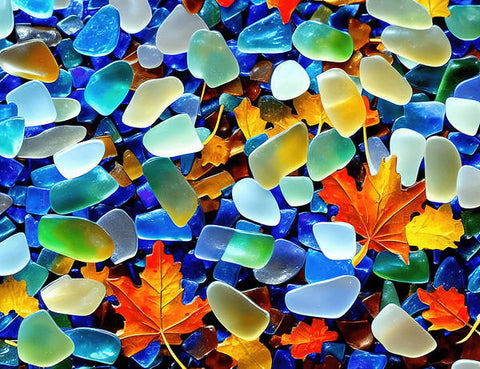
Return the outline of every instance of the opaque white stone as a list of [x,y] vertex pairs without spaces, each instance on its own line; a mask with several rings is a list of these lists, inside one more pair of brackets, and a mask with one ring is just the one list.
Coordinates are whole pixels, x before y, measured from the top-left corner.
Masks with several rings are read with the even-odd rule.
[[351,224],[342,222],[321,222],[313,225],[313,234],[321,250],[327,258],[334,260],[339,260],[352,259],[356,252],[356,233],[354,228]]
[[162,64],[164,56],[157,48],[156,45],[144,44],[137,47],[137,56],[139,63],[143,68],[147,69],[151,69],[159,67]]
[[278,65],[274,70],[272,74],[270,83],[273,96],[279,100],[287,100],[292,99],[301,95],[308,90],[310,83],[310,79],[304,68],[297,62],[293,60],[288,60]]
[[455,361],[452,365],[451,369],[480,369],[480,361],[473,360],[467,359],[462,359]]
[[150,5],[148,0],[110,0],[109,4],[114,6],[118,10],[120,14],[120,27],[126,32],[131,33],[135,33],[139,32],[145,28],[150,21],[152,17],[152,13]]
[[24,233],[18,233],[11,236],[0,243],[0,276],[7,276],[15,274],[24,268],[30,262],[30,254],[28,244]]
[[467,209],[476,208],[480,206],[480,170],[472,166],[466,165],[461,167],[458,173],[457,182],[457,192],[459,205],[463,208]]
[[242,216],[258,223],[270,226],[274,226],[278,224],[280,220],[280,212],[279,207],[272,193],[262,187],[253,178],[245,178],[237,182],[232,189],[232,198],[236,207]]
[[105,153],[105,146],[102,140],[94,139],[70,146],[54,154],[53,159],[54,163],[61,174],[68,179],[78,177],[88,172],[100,163]]
[[383,308],[380,312],[374,319],[371,326],[373,334],[378,341],[391,353],[411,358],[416,358],[427,354],[435,350],[437,344],[433,337],[418,323],[406,312],[400,307],[394,304],[389,304]]
[[447,118],[454,128],[455,127],[458,131],[471,136],[477,135],[476,134],[480,125],[480,102],[476,100],[452,97],[448,97],[445,103],[446,113]]

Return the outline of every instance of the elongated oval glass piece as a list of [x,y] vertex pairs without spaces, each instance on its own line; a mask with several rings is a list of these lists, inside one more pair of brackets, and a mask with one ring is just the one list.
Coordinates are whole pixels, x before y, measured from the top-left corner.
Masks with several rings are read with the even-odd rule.
[[0,242],[0,276],[7,276],[12,275],[22,270],[30,261],[30,253],[26,238],[24,233],[17,233]]
[[432,19],[427,8],[414,0],[366,0],[366,7],[369,14],[393,25],[414,29],[429,29],[432,25]]
[[102,140],[93,139],[81,143],[70,146],[58,152],[53,155],[53,160],[59,171],[65,178],[69,179],[78,177],[88,172],[100,163],[105,153],[105,145]]

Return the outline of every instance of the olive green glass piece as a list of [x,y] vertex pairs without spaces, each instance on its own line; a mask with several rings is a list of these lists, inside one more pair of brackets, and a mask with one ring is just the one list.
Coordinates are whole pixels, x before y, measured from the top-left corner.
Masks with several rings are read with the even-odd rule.
[[377,254],[373,268],[374,273],[381,278],[399,282],[420,284],[428,282],[429,278],[429,264],[428,259],[424,251],[415,251],[410,253],[408,265],[402,260],[400,256],[389,252],[381,252]]

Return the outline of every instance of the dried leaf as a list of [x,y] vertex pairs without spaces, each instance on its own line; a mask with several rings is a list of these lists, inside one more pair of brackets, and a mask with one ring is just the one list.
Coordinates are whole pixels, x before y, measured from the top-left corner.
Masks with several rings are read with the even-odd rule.
[[221,138],[215,135],[211,139],[204,147],[201,152],[202,156],[202,166],[205,166],[209,164],[213,164],[214,166],[218,166],[227,162],[230,156],[230,145],[229,141]]
[[290,20],[291,15],[297,6],[300,1],[301,0],[267,0],[267,4],[269,8],[276,7],[278,8],[282,19],[284,24],[287,24]]
[[469,318],[467,307],[465,305],[465,296],[461,294],[453,287],[446,291],[442,285],[433,292],[429,293],[422,289],[417,289],[417,294],[421,302],[429,305],[429,310],[422,312],[423,318],[429,320],[432,324],[429,330],[445,329],[449,331],[453,331],[462,328],[468,324]]
[[0,312],[6,315],[13,310],[20,316],[24,318],[29,315],[39,310],[38,300],[27,295],[26,289],[27,285],[25,280],[17,281],[12,277],[7,277],[1,285],[0,283]]
[[378,110],[371,110],[370,106],[370,102],[366,96],[362,95],[362,98],[364,102],[366,109],[366,117],[365,126],[368,127],[373,126],[379,123],[380,121]]
[[449,2],[449,0],[415,0],[419,3],[427,8],[429,12],[432,17],[448,17],[450,16],[450,12],[448,8]]
[[251,139],[250,138],[262,133],[265,129],[266,123],[260,116],[260,109],[253,106],[248,98],[244,98],[240,104],[234,110],[237,120],[238,125],[244,135],[246,139]]
[[297,112],[298,120],[304,119],[308,125],[313,125],[320,124],[325,122],[331,125],[330,121],[327,116],[322,104],[320,94],[313,95],[307,92],[293,99],[293,104]]
[[109,276],[107,267],[98,274],[93,264],[89,264],[81,270],[84,277],[98,280],[105,284],[107,290],[113,293],[119,302],[119,306],[115,307],[117,313],[121,314],[125,319],[125,328],[117,333],[122,341],[123,352],[127,356],[131,356],[145,348],[151,342],[157,340],[163,342],[161,335],[162,329],[169,344],[177,345],[182,342],[181,335],[192,332],[197,329],[204,326],[202,319],[204,315],[210,311],[209,303],[197,297],[192,303],[186,305],[182,304],[183,291],[181,284],[182,275],[180,271],[181,263],[175,263],[172,256],[165,254],[162,242],[155,242],[153,249],[153,253],[146,258],[146,268],[140,275],[142,282],[141,287],[136,287],[128,276],[114,277]]
[[443,250],[449,247],[454,248],[458,247],[453,243],[459,240],[464,233],[464,229],[461,220],[454,220],[450,204],[444,204],[437,210],[431,207],[427,206],[423,214],[415,217],[406,227],[406,234],[409,245],[416,246],[420,249],[432,249]]
[[283,334],[281,337],[281,344],[284,345],[292,344],[291,351],[292,356],[297,359],[304,359],[308,354],[315,353],[320,353],[324,342],[335,341],[338,337],[338,333],[333,331],[328,331],[328,326],[325,325],[324,319],[313,319],[311,326],[302,321],[298,326],[293,329],[291,334]]
[[272,365],[272,360],[270,350],[260,343],[258,339],[251,341],[247,341],[239,338],[233,335],[231,335],[217,347],[217,351],[229,355],[238,362],[238,369],[270,369]]
[[208,196],[210,199],[214,199],[222,195],[222,190],[234,184],[236,182],[231,175],[227,171],[222,171],[222,172],[198,181],[193,182],[192,186],[198,197]]
[[401,189],[400,176],[396,171],[396,157],[392,157],[388,162],[383,161],[376,176],[371,175],[368,167],[365,163],[366,174],[362,191],[357,191],[354,179],[349,176],[346,169],[336,172],[322,181],[324,188],[319,194],[327,203],[339,205],[339,211],[334,220],[347,222],[353,225],[357,233],[365,239],[361,241],[365,249],[370,248],[379,252],[388,251],[400,255],[406,263],[408,263],[409,247],[405,233],[405,226],[409,223],[411,214],[415,212],[423,212],[421,205],[426,200],[425,191],[425,185],[423,181],[418,183],[406,190]]

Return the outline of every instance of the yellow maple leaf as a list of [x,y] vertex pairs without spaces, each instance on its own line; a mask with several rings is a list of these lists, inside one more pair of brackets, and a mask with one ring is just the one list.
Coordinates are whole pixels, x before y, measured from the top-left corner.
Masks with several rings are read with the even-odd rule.
[[7,277],[4,282],[0,286],[0,312],[7,314],[13,310],[20,316],[24,318],[33,313],[39,310],[38,300],[27,295],[26,289],[27,285],[25,280],[17,281],[11,277]]
[[330,126],[331,124],[323,107],[320,96],[319,94],[313,95],[307,92],[293,99],[293,104],[297,113],[299,119],[304,119],[308,125],[315,125],[320,123],[327,122]]
[[244,98],[240,104],[234,110],[237,119],[238,125],[244,135],[246,139],[248,139],[262,133],[265,129],[266,124],[267,122],[262,119],[260,115],[260,109],[253,106],[248,98]]
[[414,218],[406,227],[406,234],[408,245],[416,246],[420,249],[434,249],[443,250],[449,247],[453,248],[457,248],[453,241],[460,241],[460,237],[464,234],[464,229],[461,220],[456,220],[452,218],[452,212],[450,204],[444,204],[437,210],[431,207],[427,206],[424,213]]
[[250,341],[243,340],[233,335],[231,335],[217,347],[217,351],[221,352],[230,356],[238,362],[238,369],[270,369],[272,365],[272,360],[270,352],[258,339]]
[[426,7],[432,17],[448,17],[450,16],[450,12],[448,8],[449,2],[449,0],[416,0],[417,2]]

